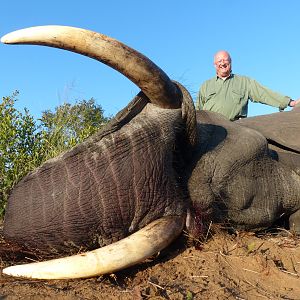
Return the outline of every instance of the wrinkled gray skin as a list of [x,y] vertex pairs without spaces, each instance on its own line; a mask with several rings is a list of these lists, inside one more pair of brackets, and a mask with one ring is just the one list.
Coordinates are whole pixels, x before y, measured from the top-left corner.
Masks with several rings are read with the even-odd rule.
[[290,112],[276,113],[271,115],[249,118],[235,122],[229,122],[219,115],[211,112],[199,111],[197,117],[200,141],[194,155],[194,163],[188,171],[188,187],[194,207],[203,217],[206,222],[211,220],[220,222],[229,221],[238,228],[249,229],[260,229],[270,226],[283,215],[289,216],[290,228],[300,233],[300,112],[300,107]]
[[[197,113],[197,129],[199,141],[190,153],[191,146],[186,137],[186,120],[182,116],[182,109],[161,109],[147,102],[142,92],[105,130],[95,135],[86,142],[63,155],[48,162],[23,179],[14,190],[10,199],[5,220],[5,235],[8,240],[31,249],[36,248],[40,251],[65,253],[80,248],[91,249],[111,243],[124,237],[144,226],[153,220],[166,215],[182,215],[189,207],[190,213],[187,222],[191,234],[197,237],[203,233],[203,229],[210,221],[219,222],[229,221],[238,228],[251,229],[258,229],[270,226],[283,214],[289,216],[292,228],[300,232],[299,210],[300,206],[300,190],[299,153],[297,149],[287,149],[289,145],[280,145],[276,143],[277,150],[270,150],[269,146],[274,148],[258,130],[262,128],[266,129],[265,120],[269,123],[269,116],[252,118],[238,122],[230,122],[218,114],[202,111]],[[299,108],[297,111],[272,115],[275,121],[286,115],[290,121],[299,119]],[[250,128],[258,118],[260,126],[256,124],[256,130]],[[188,110],[193,110],[189,103]]]
[[[48,161],[24,178],[14,189],[9,200],[5,217],[4,232],[6,240],[26,248],[46,253],[61,253],[101,247],[121,239],[143,227],[152,221],[164,216],[185,214],[188,202],[188,193],[182,185],[179,174],[189,150],[185,138],[186,125],[182,109],[162,109],[150,103],[144,94],[140,93],[106,128],[93,136],[85,142],[60,156]],[[187,110],[194,114],[192,100],[184,89],[183,91],[187,96]]]
[[1,42],[11,44],[35,44],[59,48],[75,52],[97,60],[115,69],[136,84],[142,90],[135,99],[126,107],[102,130],[84,142],[56,158],[48,161],[25,177],[16,185],[11,194],[7,205],[4,223],[4,234],[7,241],[25,248],[47,254],[75,252],[98,248],[110,244],[123,238],[154,221],[166,216],[180,216],[181,221],[185,216],[189,202],[188,192],[183,182],[183,172],[191,156],[192,147],[196,144],[196,115],[192,99],[187,91],[179,84],[171,81],[167,75],[149,59],[137,51],[118,41],[102,34],[79,28],[55,26],[39,26],[16,31],[2,37]]

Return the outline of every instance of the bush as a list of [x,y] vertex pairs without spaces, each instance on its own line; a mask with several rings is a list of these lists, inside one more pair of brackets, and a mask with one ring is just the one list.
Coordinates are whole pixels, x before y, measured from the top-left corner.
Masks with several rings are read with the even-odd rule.
[[83,100],[73,105],[67,103],[55,108],[54,113],[49,110],[42,113],[41,119],[37,120],[32,117],[26,107],[22,113],[15,108],[18,94],[18,90],[11,96],[7,97],[3,97],[0,107],[0,209],[0,218],[3,216],[6,202],[13,187],[22,177],[48,159],[54,157],[79,143],[98,130],[110,120],[104,117],[102,107],[96,104],[93,98],[87,101]]
[[81,142],[97,131],[108,122],[108,118],[104,117],[102,107],[96,104],[94,99],[92,97],[89,101],[83,100],[72,105],[68,103],[63,104],[60,106],[56,107],[54,113],[49,110],[43,112],[41,120],[42,134],[42,145],[45,151],[46,159],[57,156],[59,154]]
[[16,91],[12,96],[3,98],[0,104],[0,217],[3,213],[4,209],[10,190],[19,180],[22,177],[40,163],[38,154],[40,145],[40,135],[37,131],[37,126],[33,118],[26,109],[22,112],[20,112],[14,107],[18,93]]

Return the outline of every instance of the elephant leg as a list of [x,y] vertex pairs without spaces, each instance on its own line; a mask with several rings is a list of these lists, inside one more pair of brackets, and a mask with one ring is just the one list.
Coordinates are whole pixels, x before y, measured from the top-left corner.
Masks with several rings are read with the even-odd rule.
[[253,229],[251,228],[260,229],[265,228],[271,226],[275,219],[275,211],[269,210],[271,209],[252,207],[250,207],[246,209],[241,209],[231,210],[228,212],[228,216],[230,220],[234,222],[236,226],[245,229]]
[[291,215],[290,214],[289,221],[289,225],[291,231],[292,229],[295,233],[300,234],[300,210],[298,210],[295,212]]

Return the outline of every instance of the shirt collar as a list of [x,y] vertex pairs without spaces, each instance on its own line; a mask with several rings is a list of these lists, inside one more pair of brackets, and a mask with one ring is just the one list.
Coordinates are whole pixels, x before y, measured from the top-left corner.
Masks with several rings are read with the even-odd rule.
[[[234,74],[232,73],[223,81],[225,81],[234,77]],[[217,82],[218,79],[222,80],[224,80],[216,75],[215,79]]]

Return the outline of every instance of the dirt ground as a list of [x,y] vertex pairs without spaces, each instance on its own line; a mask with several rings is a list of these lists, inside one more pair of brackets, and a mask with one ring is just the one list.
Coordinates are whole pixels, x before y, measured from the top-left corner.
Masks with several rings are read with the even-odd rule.
[[[0,275],[0,299],[63,299],[131,299],[135,300],[150,299],[239,299],[300,299],[300,239],[286,230],[282,230],[257,234],[242,232],[229,233],[223,230],[216,230],[200,247],[190,246],[190,241],[183,235],[167,249],[158,256],[139,265],[116,274],[89,279],[75,280],[55,280],[51,281],[39,280],[23,280]],[[21,254],[17,252],[4,242],[0,235],[0,268],[17,263],[30,261],[26,254]]]

